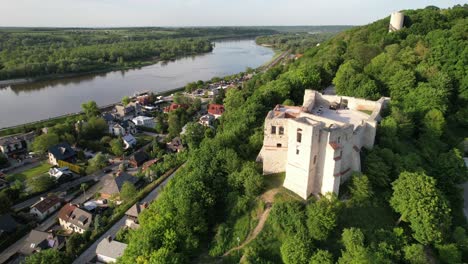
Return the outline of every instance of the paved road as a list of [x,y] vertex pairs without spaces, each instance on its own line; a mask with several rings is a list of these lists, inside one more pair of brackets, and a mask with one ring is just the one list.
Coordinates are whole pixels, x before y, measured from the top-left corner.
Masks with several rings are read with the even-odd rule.
[[[96,255],[96,249],[98,244],[104,239],[109,236],[115,238],[116,233],[124,226],[127,216],[122,217],[122,218],[100,237],[85,251],[72,263],[75,264],[80,264],[89,263]],[[144,198],[140,201],[141,203],[146,202],[151,202],[156,199],[164,186],[168,183],[170,179],[172,179],[177,171],[176,170],[164,181]]]
[[[84,182],[91,180],[98,180],[105,175],[102,171],[101,169],[99,172],[92,174],[87,176],[81,177],[70,182],[65,183],[49,191],[49,193],[56,193],[63,192]],[[13,205],[12,208],[13,210],[18,211],[30,206],[40,200],[40,197],[45,195],[47,194],[41,194],[43,195],[38,195],[34,197],[17,204]],[[113,169],[120,164],[114,164],[108,167],[109,168]]]
[[288,55],[290,54],[290,53],[289,49],[288,51],[285,51],[273,61],[268,65],[265,67],[264,71],[266,71],[275,66],[283,59]]
[[[77,197],[73,199],[71,198],[72,194],[65,198],[66,201],[71,201],[71,203],[82,203],[90,198],[102,187],[106,177],[102,177],[101,180],[86,191],[86,198],[82,193]],[[27,235],[21,238],[9,247],[3,251],[0,255],[0,263],[4,263],[10,257],[20,250],[29,233]],[[38,226],[34,229],[41,231],[46,231],[55,225],[57,216],[58,216],[58,211],[57,211],[51,215]],[[106,176],[111,177],[108,173]]]

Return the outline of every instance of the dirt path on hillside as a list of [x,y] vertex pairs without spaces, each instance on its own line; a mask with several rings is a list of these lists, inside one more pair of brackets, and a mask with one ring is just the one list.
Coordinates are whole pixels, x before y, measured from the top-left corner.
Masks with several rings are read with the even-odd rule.
[[241,249],[248,244],[257,237],[260,232],[262,231],[271,210],[275,195],[279,192],[279,188],[274,188],[264,193],[261,197],[261,198],[265,203],[266,204],[266,208],[259,218],[259,221],[257,225],[244,242],[238,246],[231,249],[224,254],[223,253],[223,257],[230,255],[233,251],[236,251]]

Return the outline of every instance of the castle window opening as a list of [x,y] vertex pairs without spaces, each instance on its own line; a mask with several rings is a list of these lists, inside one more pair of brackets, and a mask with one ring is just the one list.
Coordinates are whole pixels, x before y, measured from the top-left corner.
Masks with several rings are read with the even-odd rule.
[[302,129],[298,128],[297,131],[297,142],[300,143],[301,143],[302,139]]
[[283,135],[284,133],[284,128],[285,127],[281,126],[279,128],[279,135]]

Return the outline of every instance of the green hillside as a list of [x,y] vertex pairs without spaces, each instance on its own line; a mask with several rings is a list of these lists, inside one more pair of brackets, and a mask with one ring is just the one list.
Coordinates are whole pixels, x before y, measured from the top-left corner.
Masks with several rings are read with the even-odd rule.
[[[168,263],[213,262],[238,263],[241,256],[244,263],[399,263],[460,263],[468,261],[468,239],[466,235],[466,222],[462,211],[463,201],[461,192],[456,186],[468,179],[462,156],[461,143],[468,135],[468,5],[443,10],[433,7],[405,11],[405,28],[398,32],[388,33],[389,18],[343,32],[318,47],[310,48],[302,58],[289,65],[276,67],[255,76],[239,90],[230,89],[224,102],[226,110],[216,135],[205,138],[199,148],[190,150],[188,162],[168,185],[157,201],[142,215],[141,228],[131,233],[129,245],[119,263]],[[354,176],[341,190],[340,196],[328,199],[301,201],[283,189],[279,190],[263,231],[248,245],[226,257],[220,256],[246,238],[265,207],[258,196],[280,184],[282,176],[262,177],[260,168],[254,162],[263,142],[263,123],[266,113],[274,106],[288,100],[301,105],[304,89],[322,89],[333,83],[339,94],[374,99],[384,96],[392,97],[391,105],[379,127],[375,149],[363,152],[363,174]]]

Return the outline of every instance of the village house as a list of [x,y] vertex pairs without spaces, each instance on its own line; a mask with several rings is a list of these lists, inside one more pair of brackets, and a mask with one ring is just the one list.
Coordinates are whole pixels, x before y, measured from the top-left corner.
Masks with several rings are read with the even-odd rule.
[[211,127],[213,124],[215,119],[214,115],[208,114],[201,116],[198,123],[206,127]]
[[128,120],[138,115],[141,111],[141,107],[139,103],[137,102],[130,102],[129,104],[125,106],[121,104],[119,104],[115,105],[115,109],[116,117],[122,120]]
[[180,137],[175,137],[175,138],[170,141],[171,142],[166,143],[166,148],[171,152],[176,153],[180,152],[184,150],[184,147],[182,141]]
[[179,108],[183,108],[188,109],[189,106],[185,104],[170,103],[172,104],[166,107],[164,107],[163,111],[164,113],[168,113],[173,111]]
[[223,105],[217,104],[209,104],[207,108],[208,113],[212,115],[216,118],[218,118],[223,114],[225,110]]
[[138,116],[134,118],[133,117],[132,122],[137,126],[141,126],[150,128],[154,128],[155,127],[155,123],[153,118],[152,117],[142,116]]
[[23,154],[27,153],[27,152],[30,148],[35,136],[35,132],[31,132],[23,134],[19,134],[3,137],[0,138],[0,153],[4,153],[7,157],[11,157],[15,155]]
[[42,250],[51,249],[59,250],[63,248],[65,244],[65,237],[52,234],[54,233],[49,233],[36,230],[32,230],[29,234],[19,252],[20,253],[27,256],[31,255]]
[[130,134],[128,134],[122,137],[122,138],[124,145],[124,149],[126,150],[136,145],[137,143],[137,139]]
[[40,201],[37,202],[30,207],[30,213],[36,217],[37,219],[41,221],[47,217],[52,213],[58,209],[61,205],[62,200],[58,197],[54,195],[49,195],[51,196],[42,197],[41,196]]
[[58,180],[62,178],[62,177],[65,178],[71,176],[72,176],[72,172],[70,171],[68,167],[54,168],[56,167],[49,169],[49,172],[48,172],[50,176],[55,178],[55,180]]
[[126,221],[126,225],[128,228],[135,229],[139,228],[139,222],[138,218],[142,211],[143,211],[148,208],[148,203],[136,203],[125,213],[127,217]]
[[150,104],[154,102],[151,102],[151,96],[147,94],[145,95],[141,95],[137,97],[137,99],[138,103],[144,106]]
[[377,123],[380,119],[380,111],[388,102],[390,98],[382,98],[377,101],[372,101],[344,96],[324,95],[312,90],[305,90],[303,106],[286,106],[278,105],[268,113],[265,121],[263,146],[257,160],[263,162],[263,174],[286,172],[284,187],[294,192],[305,200],[312,194],[338,193],[340,184],[347,180],[352,173],[361,169],[360,154],[362,147],[373,148]]
[[161,160],[159,159],[151,159],[153,160],[146,161],[142,166],[142,172],[144,172],[151,166],[155,164],[159,161]]
[[109,124],[116,121],[117,120],[116,116],[112,113],[108,112],[105,112],[101,114],[101,116],[106,122],[107,123]]
[[123,136],[129,134],[135,134],[137,133],[137,129],[136,126],[132,121],[128,120],[125,120],[121,122],[115,122],[110,123],[109,128],[109,133],[115,136]]
[[147,161],[149,160],[149,157],[147,153],[143,151],[139,151],[135,153],[131,156],[129,162],[132,167],[137,168],[141,166]]
[[48,160],[51,165],[59,166],[58,161],[60,160],[72,163],[75,162],[76,158],[76,153],[73,149],[68,143],[64,142],[59,144],[58,144],[49,148],[48,151]]
[[106,180],[104,183],[104,186],[100,192],[103,199],[118,198],[119,195],[125,182],[129,182],[129,183],[134,185],[138,182],[138,178],[129,174],[125,172],[119,171],[116,175],[116,176]]
[[67,204],[63,207],[62,207],[58,214],[59,224],[63,229],[83,234],[84,232],[89,230],[92,222],[93,216],[92,214],[72,204]]
[[128,245],[114,240],[109,236],[101,240],[102,241],[97,245],[96,252],[97,261],[101,263],[112,263],[116,262],[118,258],[122,256],[127,246]]

